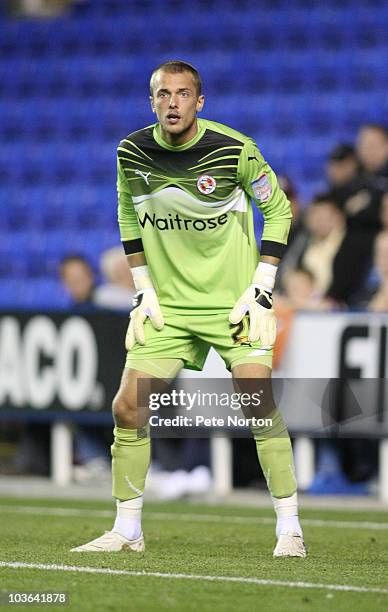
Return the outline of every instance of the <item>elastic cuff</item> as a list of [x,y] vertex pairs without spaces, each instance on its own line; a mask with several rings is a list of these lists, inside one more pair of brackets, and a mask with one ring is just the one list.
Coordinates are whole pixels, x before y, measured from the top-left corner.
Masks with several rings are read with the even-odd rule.
[[279,258],[282,258],[286,248],[286,245],[278,242],[267,240],[262,240],[261,244],[260,253],[262,255],[270,256]]
[[276,275],[277,271],[277,266],[266,262],[259,262],[254,274],[253,278],[252,283],[256,285],[261,289],[265,289],[267,291],[272,292],[275,284]]
[[131,268],[134,284],[137,291],[141,291],[147,289],[154,288],[149,272],[148,264],[147,265],[139,266]]
[[144,252],[144,246],[143,248],[142,238],[137,238],[139,239],[121,241],[126,255],[131,255],[140,253]]

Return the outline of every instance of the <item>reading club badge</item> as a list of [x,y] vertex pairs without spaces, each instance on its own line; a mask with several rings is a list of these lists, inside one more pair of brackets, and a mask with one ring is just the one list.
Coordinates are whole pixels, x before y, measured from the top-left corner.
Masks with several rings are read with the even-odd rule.
[[216,180],[212,177],[208,175],[202,175],[198,178],[197,183],[197,189],[202,193],[206,195],[208,195],[212,193],[216,188]]

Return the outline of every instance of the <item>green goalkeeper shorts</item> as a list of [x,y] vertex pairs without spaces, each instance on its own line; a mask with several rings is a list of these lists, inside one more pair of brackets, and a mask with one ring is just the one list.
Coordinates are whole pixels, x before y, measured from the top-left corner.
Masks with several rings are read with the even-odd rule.
[[258,363],[272,368],[272,348],[263,348],[259,342],[249,343],[248,338],[249,321],[247,315],[238,325],[232,325],[228,319],[228,314],[171,314],[164,312],[164,328],[159,331],[155,330],[148,318],[145,323],[145,335],[146,343],[143,347],[137,343],[132,350],[127,353],[126,366],[137,370],[136,363],[139,370],[154,373],[145,367],[145,360],[153,361],[157,359],[170,360],[181,360],[185,368],[196,370],[202,370],[210,348],[214,348],[223,360],[227,369],[231,370],[236,365],[248,363]]

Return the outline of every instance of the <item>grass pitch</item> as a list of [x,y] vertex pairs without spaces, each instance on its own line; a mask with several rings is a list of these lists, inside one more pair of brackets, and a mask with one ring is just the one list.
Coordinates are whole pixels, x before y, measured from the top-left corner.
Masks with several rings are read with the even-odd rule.
[[326,611],[388,611],[388,522],[386,512],[329,511],[304,510],[301,517],[309,553],[308,559],[273,559],[272,552],[275,543],[273,514],[270,509],[218,507],[184,503],[146,504],[143,524],[146,541],[146,552],[142,554],[124,552],[104,554],[94,553],[70,553],[69,549],[100,535],[111,528],[114,512],[111,503],[0,498],[1,539],[0,558],[0,591],[17,591],[66,592],[69,598],[68,605],[17,605],[18,610],[39,609],[97,611],[163,612],[168,610],[204,612],[228,611],[255,612],[259,610],[275,612]]

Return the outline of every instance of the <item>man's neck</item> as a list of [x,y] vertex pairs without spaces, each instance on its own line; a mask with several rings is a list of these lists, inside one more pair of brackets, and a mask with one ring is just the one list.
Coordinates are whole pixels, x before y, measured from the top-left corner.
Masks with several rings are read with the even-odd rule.
[[160,124],[160,136],[168,145],[173,146],[179,146],[185,144],[194,138],[198,132],[198,123],[196,118],[194,122],[185,132],[178,134],[171,133],[164,130]]

